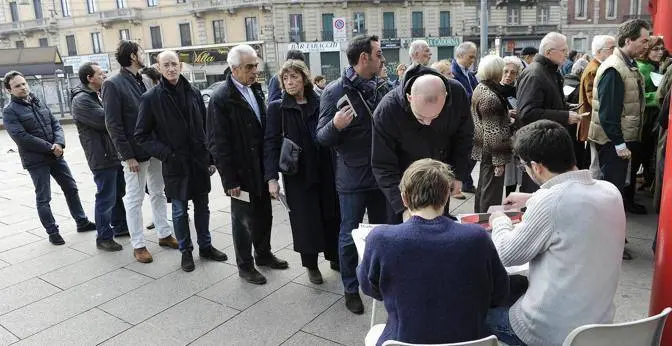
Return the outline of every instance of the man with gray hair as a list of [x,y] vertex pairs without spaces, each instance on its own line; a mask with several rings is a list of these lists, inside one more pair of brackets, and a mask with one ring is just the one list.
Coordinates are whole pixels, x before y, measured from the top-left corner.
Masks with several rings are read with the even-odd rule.
[[[270,241],[272,222],[272,212],[270,196],[264,180],[263,149],[266,120],[266,111],[263,92],[257,80],[258,74],[258,59],[256,51],[250,46],[242,44],[235,47],[228,53],[227,62],[229,66],[225,82],[215,90],[208,108],[206,121],[208,145],[216,167],[219,172],[226,195],[232,197],[231,204],[232,232],[239,276],[249,283],[261,285],[266,283],[266,279],[255,267],[255,261],[257,266],[267,266],[273,269],[288,269],[288,263],[275,257],[271,251]],[[252,245],[256,257],[251,256]]]
[[[576,133],[576,125],[581,119],[581,115],[574,111],[569,111],[563,91],[563,78],[558,69],[564,62],[568,53],[567,38],[558,32],[551,32],[542,39],[539,49],[539,54],[535,56],[534,61],[520,75],[517,86],[518,118],[525,125],[544,119],[552,120],[565,126],[570,133]],[[530,193],[536,191],[539,187],[527,174],[523,174],[520,191]]]
[[411,43],[409,49],[409,55],[413,64],[423,65],[424,66],[428,66],[432,56],[429,45],[428,45],[427,41],[423,40],[416,40]]

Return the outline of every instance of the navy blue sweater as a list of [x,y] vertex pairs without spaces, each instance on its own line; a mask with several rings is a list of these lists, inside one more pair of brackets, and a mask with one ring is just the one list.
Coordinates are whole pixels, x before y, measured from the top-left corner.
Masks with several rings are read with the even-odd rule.
[[388,320],[377,346],[388,340],[425,344],[462,342],[479,339],[488,335],[485,320],[488,309],[502,302],[508,296],[508,275],[500,260],[490,236],[478,225],[462,225],[442,216],[429,221],[415,216],[402,224],[376,227],[367,237],[365,253],[357,272],[362,291],[366,294],[384,302],[388,315]]

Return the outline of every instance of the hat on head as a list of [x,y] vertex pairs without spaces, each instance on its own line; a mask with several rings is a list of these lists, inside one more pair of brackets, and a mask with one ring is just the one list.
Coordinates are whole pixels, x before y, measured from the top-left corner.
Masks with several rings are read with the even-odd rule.
[[521,55],[524,56],[530,55],[534,55],[538,54],[538,49],[534,47],[526,47],[522,50]]

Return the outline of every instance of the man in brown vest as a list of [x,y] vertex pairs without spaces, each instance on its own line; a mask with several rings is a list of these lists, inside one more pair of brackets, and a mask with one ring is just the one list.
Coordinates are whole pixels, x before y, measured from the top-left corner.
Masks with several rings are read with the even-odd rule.
[[[618,49],[600,65],[595,78],[593,96],[593,110],[588,139],[596,145],[601,172],[604,180],[611,182],[621,191],[626,211],[638,214],[646,213],[645,207],[634,202],[635,180],[637,170],[641,163],[641,140],[642,118],[645,105],[642,75],[639,71],[634,59],[644,51],[648,43],[649,31],[649,24],[639,18],[621,24],[618,28]],[[625,187],[629,168],[631,180],[630,186]],[[624,251],[624,259],[631,259],[630,253]]]

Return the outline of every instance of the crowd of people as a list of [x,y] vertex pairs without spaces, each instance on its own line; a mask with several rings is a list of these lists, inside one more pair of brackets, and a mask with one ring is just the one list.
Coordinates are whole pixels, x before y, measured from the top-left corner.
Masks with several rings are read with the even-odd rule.
[[[475,68],[479,48],[470,41],[457,46],[454,59],[434,62],[428,43],[419,39],[410,44],[411,65],[399,64],[395,82],[388,78],[379,37],[361,34],[348,42],[346,53],[348,64],[338,79],[329,82],[322,76],[312,76],[300,51],[289,51],[278,73],[269,80],[267,98],[258,80],[259,62],[256,51],[248,45],[236,45],[228,54],[224,83],[214,90],[207,109],[199,92],[181,74],[180,56],[168,49],[157,56],[156,70],[145,66],[143,49],[137,42],[121,40],[115,56],[122,69],[108,80],[97,63],[84,63],[78,71],[81,84],[72,90],[72,115],[96,185],[95,224],[84,213],[75,183],[64,157],[64,131],[46,106],[31,93],[20,71],[5,74],[4,85],[13,97],[3,113],[3,121],[35,185],[38,214],[52,244],[65,244],[50,210],[50,175],[60,184],[79,232],[97,230],[96,247],[109,252],[123,249],[113,238],[129,235],[136,260],[143,263],[153,262],[143,235],[142,203],[148,194],[159,245],[181,251],[181,268],[188,273],[195,268],[188,215],[191,203],[200,258],[225,262],[229,257],[212,245],[209,224],[210,177],[218,171],[226,195],[231,197],[232,238],[240,278],[258,286],[268,281],[255,267],[264,266],[282,271],[289,263],[275,256],[271,248],[272,199],[282,200],[288,209],[294,247],[313,284],[324,283],[318,264],[320,252],[342,278],[346,308],[357,315],[365,312],[359,291],[384,301],[389,317],[387,325],[377,328],[366,340],[379,345],[389,339],[421,343],[470,341],[493,333],[510,345],[557,345],[576,325],[609,322],[614,318],[613,300],[622,259],[632,258],[625,249],[625,212],[646,213],[646,208],[633,200],[641,167],[643,188],[659,188],[663,148],[656,145],[666,134],[667,118],[657,114],[669,108],[672,71],[661,37],[649,37],[649,24],[638,19],[620,24],[617,37],[595,36],[591,57],[569,52],[565,35],[548,33],[538,48],[526,47],[519,57],[484,56]],[[465,199],[465,193],[474,193],[474,212],[485,213],[492,207],[527,208],[522,223],[516,226],[502,211],[491,214],[492,237],[478,226],[458,224],[449,212],[450,197]],[[369,224],[387,224],[372,230],[360,265],[352,233],[366,217]],[[505,267],[529,263],[530,278],[506,275]],[[172,205],[172,227],[168,220],[167,203]],[[471,174],[478,162],[477,180]]]

